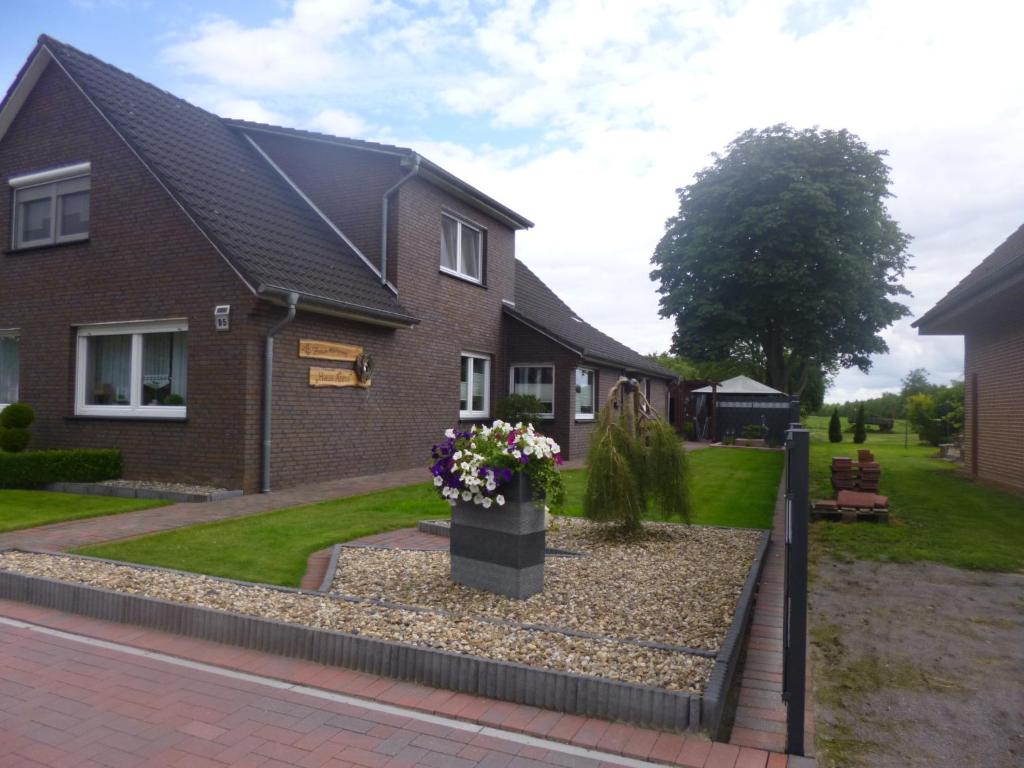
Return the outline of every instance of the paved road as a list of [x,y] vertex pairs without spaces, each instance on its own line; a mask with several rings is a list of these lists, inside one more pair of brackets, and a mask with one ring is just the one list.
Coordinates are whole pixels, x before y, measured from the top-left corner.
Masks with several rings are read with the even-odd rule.
[[0,618],[0,763],[4,766],[84,766],[178,766],[192,768],[235,766],[337,768],[345,766],[433,766],[437,768],[554,768],[558,766],[652,766],[647,762],[616,757],[393,706],[355,700],[349,697],[48,629]]

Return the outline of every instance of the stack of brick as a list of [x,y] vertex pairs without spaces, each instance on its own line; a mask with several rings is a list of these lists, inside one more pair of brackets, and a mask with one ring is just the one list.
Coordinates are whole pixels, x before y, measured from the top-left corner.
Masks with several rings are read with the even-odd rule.
[[861,461],[858,465],[858,482],[857,487],[859,491],[867,493],[878,493],[881,472],[880,465],[876,462],[867,462]]
[[843,490],[855,490],[858,486],[858,475],[857,468],[850,458],[844,457],[833,457],[831,469],[831,482],[833,489],[836,494]]

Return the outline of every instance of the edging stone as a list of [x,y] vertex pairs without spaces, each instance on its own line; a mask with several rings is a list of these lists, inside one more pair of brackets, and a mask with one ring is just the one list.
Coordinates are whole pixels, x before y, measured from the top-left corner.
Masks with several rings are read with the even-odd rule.
[[43,489],[49,491],[124,498],[153,499],[166,500],[182,503],[204,503],[224,500],[244,495],[242,490],[227,490],[202,493],[193,493],[152,488],[111,485],[95,483],[58,482],[45,485]]

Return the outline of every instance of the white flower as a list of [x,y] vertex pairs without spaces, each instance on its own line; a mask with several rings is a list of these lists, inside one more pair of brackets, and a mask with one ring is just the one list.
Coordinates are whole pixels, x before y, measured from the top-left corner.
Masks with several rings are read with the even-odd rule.
[[497,486],[496,487],[496,483],[493,480],[489,480],[486,484],[486,490],[490,492],[495,490]]
[[450,505],[454,507],[456,504],[457,503],[455,499],[454,498],[450,498],[448,501]]
[[486,509],[490,508],[492,505],[492,500],[489,498],[485,497],[482,501],[482,506]]
[[522,453],[528,456],[530,455],[534,452],[534,448],[530,445],[526,445],[528,446],[524,447]]
[[452,459],[457,462],[463,456],[463,452],[460,450],[461,451],[457,451],[452,455]]
[[462,500],[467,502],[473,499],[473,494],[467,490],[462,492]]
[[434,481],[434,486],[439,487],[443,484],[443,480],[441,476],[435,476]]
[[451,439],[455,438],[455,432],[453,428],[450,428],[445,431],[445,437]]
[[505,498],[502,494],[498,494],[495,498],[496,503],[500,506],[503,506],[505,503]]
[[513,450],[512,454],[514,458],[518,460],[520,457],[521,459],[522,453],[518,450]]
[[484,497],[481,495],[476,495],[473,499],[474,503],[479,505],[484,503]]

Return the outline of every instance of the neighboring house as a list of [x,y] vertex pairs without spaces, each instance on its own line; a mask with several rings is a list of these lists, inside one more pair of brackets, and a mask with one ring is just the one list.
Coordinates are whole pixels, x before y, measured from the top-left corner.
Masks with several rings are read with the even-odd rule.
[[[0,402],[22,400],[37,408],[33,447],[115,446],[124,451],[126,477],[205,483],[254,490],[422,465],[447,426],[490,420],[493,403],[513,390],[537,394],[549,407],[541,428],[560,442],[568,459],[582,456],[606,392],[621,374],[642,378],[656,408],[665,410],[673,374],[586,324],[515,257],[515,233],[532,222],[408,149],[220,118],[44,35],[0,105],[0,174],[12,214],[0,217],[0,238],[8,244],[0,257]],[[272,432],[264,428],[268,395],[272,405]]]
[[922,335],[963,335],[965,342],[965,387],[964,458],[966,467],[975,478],[1017,491],[1024,491],[1024,309],[1024,229],[1023,225],[970,273],[931,309],[913,324]]

